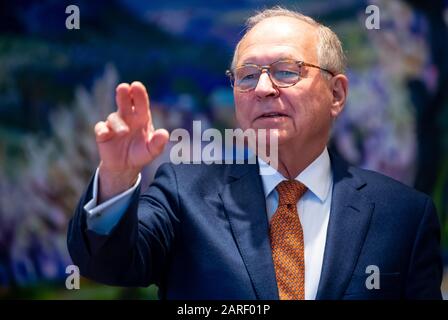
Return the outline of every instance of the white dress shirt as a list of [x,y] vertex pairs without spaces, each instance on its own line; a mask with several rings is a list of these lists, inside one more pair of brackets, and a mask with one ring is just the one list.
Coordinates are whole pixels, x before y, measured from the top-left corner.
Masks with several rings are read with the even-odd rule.
[[[314,300],[316,296],[322,267],[331,202],[333,181],[328,151],[326,147],[321,155],[317,158],[295,178],[306,186],[308,190],[298,202],[297,207],[304,234],[305,258],[305,300]],[[92,199],[83,207],[87,213],[87,225],[89,229],[99,234],[108,234],[119,221],[129,205],[133,193],[141,182],[141,174],[131,188],[101,204],[97,206],[98,168],[94,176]],[[267,215],[269,221],[277,209],[278,203],[278,194],[275,188],[281,181],[288,180],[277,171],[273,170],[274,174],[270,175],[261,175],[262,182],[266,201]],[[260,170],[262,166],[268,166],[262,159],[258,158]]]
[[[331,205],[333,179],[331,169],[330,160],[327,148],[320,155],[294,179],[299,181],[309,189],[298,201],[297,208],[303,231],[304,238],[305,258],[305,300],[313,300],[316,298],[321,272]],[[266,205],[268,218],[269,222],[278,207],[279,196],[276,187],[280,182],[287,179],[281,175],[278,171],[271,175],[261,175],[266,201]],[[260,158],[258,158],[260,168],[268,165]]]

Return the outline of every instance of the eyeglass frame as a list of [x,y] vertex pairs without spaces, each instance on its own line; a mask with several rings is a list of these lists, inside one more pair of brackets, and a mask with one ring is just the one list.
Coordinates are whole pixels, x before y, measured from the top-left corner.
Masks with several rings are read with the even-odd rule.
[[[244,67],[250,66],[255,67],[260,71],[260,77],[265,69],[267,74],[272,83],[275,87],[284,88],[291,87],[295,85],[300,81],[301,77],[300,74],[298,80],[293,84],[278,86],[271,77],[270,69],[272,65],[281,62],[291,62],[295,63],[298,67],[302,67],[302,66],[315,68],[319,69],[328,73],[333,77],[337,74],[329,70],[313,64],[298,60],[286,59],[282,59],[274,62],[268,65],[261,66],[256,64],[244,64],[240,66],[235,68],[234,70]],[[235,79],[233,70],[228,69],[225,73],[230,79],[231,85],[234,89],[234,83]],[[240,92],[248,92],[255,89],[258,84],[259,78],[258,76],[258,81],[254,87],[246,90],[242,90],[237,87]]]

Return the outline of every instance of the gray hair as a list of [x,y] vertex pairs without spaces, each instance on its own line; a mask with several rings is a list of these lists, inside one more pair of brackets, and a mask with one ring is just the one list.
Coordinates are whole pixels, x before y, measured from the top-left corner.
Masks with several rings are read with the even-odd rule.
[[279,6],[275,6],[275,7],[258,12],[254,15],[248,18],[246,22],[246,30],[244,35],[237,45],[235,49],[231,66],[232,70],[236,67],[238,50],[241,43],[249,32],[255,25],[268,18],[282,16],[291,17],[307,23],[316,28],[318,40],[317,48],[317,56],[320,67],[331,71],[336,74],[344,74],[346,67],[346,58],[340,41],[337,35],[329,28],[317,22],[312,18],[296,11],[289,10]]

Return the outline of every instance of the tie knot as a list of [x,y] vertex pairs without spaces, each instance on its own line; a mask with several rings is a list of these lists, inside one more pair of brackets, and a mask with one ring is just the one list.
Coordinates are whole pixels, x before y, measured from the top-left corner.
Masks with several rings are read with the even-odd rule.
[[276,188],[279,194],[279,205],[288,205],[293,204],[294,206],[307,190],[307,187],[303,184],[296,180],[286,180],[278,184]]

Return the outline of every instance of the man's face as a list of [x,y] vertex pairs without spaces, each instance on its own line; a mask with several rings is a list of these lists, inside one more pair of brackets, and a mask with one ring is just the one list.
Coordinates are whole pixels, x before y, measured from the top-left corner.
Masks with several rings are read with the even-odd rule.
[[[248,92],[240,92],[235,87],[234,92],[237,122],[244,131],[249,128],[258,129],[278,129],[278,141],[280,146],[291,142],[303,146],[318,142],[327,141],[332,122],[331,107],[332,94],[328,82],[321,74],[319,69],[315,68],[304,67],[303,76],[296,85],[286,88],[278,88],[274,86],[266,72],[262,73],[256,88]],[[236,66],[248,63],[260,65],[267,65],[282,59],[289,59],[298,60],[318,65],[316,44],[317,40],[315,27],[296,19],[289,17],[273,17],[262,21],[253,28],[241,42],[237,55]],[[282,116],[271,116],[272,113],[278,113]]]

